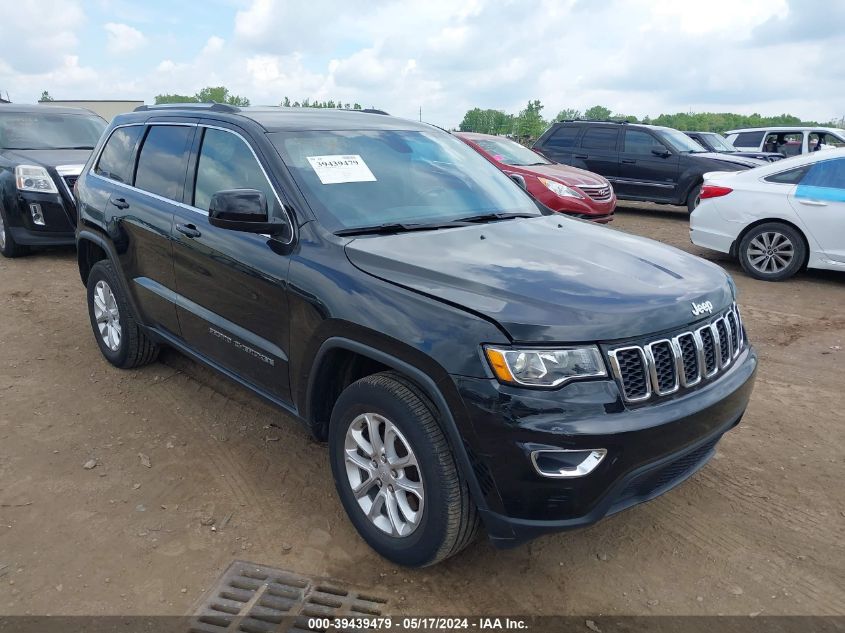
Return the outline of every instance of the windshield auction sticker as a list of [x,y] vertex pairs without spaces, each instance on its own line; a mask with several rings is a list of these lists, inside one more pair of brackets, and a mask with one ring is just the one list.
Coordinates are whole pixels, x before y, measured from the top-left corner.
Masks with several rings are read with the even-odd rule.
[[360,155],[325,155],[321,156],[307,157],[307,159],[323,184],[335,184],[355,182],[371,182],[377,180]]

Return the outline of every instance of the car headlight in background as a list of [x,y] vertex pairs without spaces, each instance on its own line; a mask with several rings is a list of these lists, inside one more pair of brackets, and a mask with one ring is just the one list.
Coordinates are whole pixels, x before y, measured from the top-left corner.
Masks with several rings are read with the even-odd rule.
[[584,196],[577,191],[561,183],[540,177],[537,179],[547,188],[558,196],[561,197],[571,197],[580,199],[584,199]]
[[568,381],[579,378],[603,377],[607,374],[599,348],[592,346],[561,349],[506,349],[491,347],[485,348],[486,356],[497,378],[504,383],[543,387],[552,387],[559,386]]
[[27,165],[20,165],[15,168],[15,178],[18,191],[24,191],[46,193],[58,193],[55,183],[45,168],[39,166]]

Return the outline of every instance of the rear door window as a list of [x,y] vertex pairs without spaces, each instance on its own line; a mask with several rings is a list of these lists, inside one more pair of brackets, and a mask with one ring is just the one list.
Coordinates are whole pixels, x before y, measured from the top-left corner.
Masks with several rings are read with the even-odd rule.
[[813,164],[806,176],[801,182],[802,186],[820,187],[836,189],[845,189],[845,158],[840,159],[826,160]]
[[135,146],[145,127],[138,125],[118,128],[114,130],[106,143],[94,170],[96,174],[119,182],[129,184],[132,180],[132,169],[134,165],[134,152]]
[[584,149],[589,149],[609,151],[615,151],[619,132],[618,128],[602,127],[591,127],[585,133],[581,141],[581,147]]
[[153,125],[147,134],[139,155],[135,179],[135,186],[140,189],[178,202],[182,201],[185,180],[188,162],[189,142],[193,137],[194,127],[174,125]]

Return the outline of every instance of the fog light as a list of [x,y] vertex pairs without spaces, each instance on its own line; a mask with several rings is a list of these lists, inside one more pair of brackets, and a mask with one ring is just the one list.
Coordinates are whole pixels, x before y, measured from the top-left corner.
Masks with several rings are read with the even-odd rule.
[[40,204],[36,203],[31,203],[29,207],[34,224],[41,226],[45,226],[45,221]]
[[538,473],[545,477],[560,478],[572,478],[585,476],[592,472],[603,460],[607,453],[606,449],[571,450],[560,449],[556,450],[543,450],[531,452],[531,460]]

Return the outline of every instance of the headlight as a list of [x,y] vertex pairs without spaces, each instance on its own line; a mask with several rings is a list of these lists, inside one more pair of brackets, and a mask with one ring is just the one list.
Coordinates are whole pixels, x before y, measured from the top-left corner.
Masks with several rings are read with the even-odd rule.
[[567,186],[557,182],[540,177],[537,179],[547,188],[560,197],[572,197],[580,199],[584,199],[584,196],[575,190]]
[[601,354],[597,347],[585,347],[562,349],[526,349],[518,350],[487,347],[485,352],[496,376],[501,382],[531,386],[552,387],[558,386],[572,379],[594,377],[602,377],[607,375]]
[[39,166],[27,165],[20,165],[15,168],[15,176],[17,189],[21,191],[25,191],[45,193],[58,193],[55,183],[45,168]]

